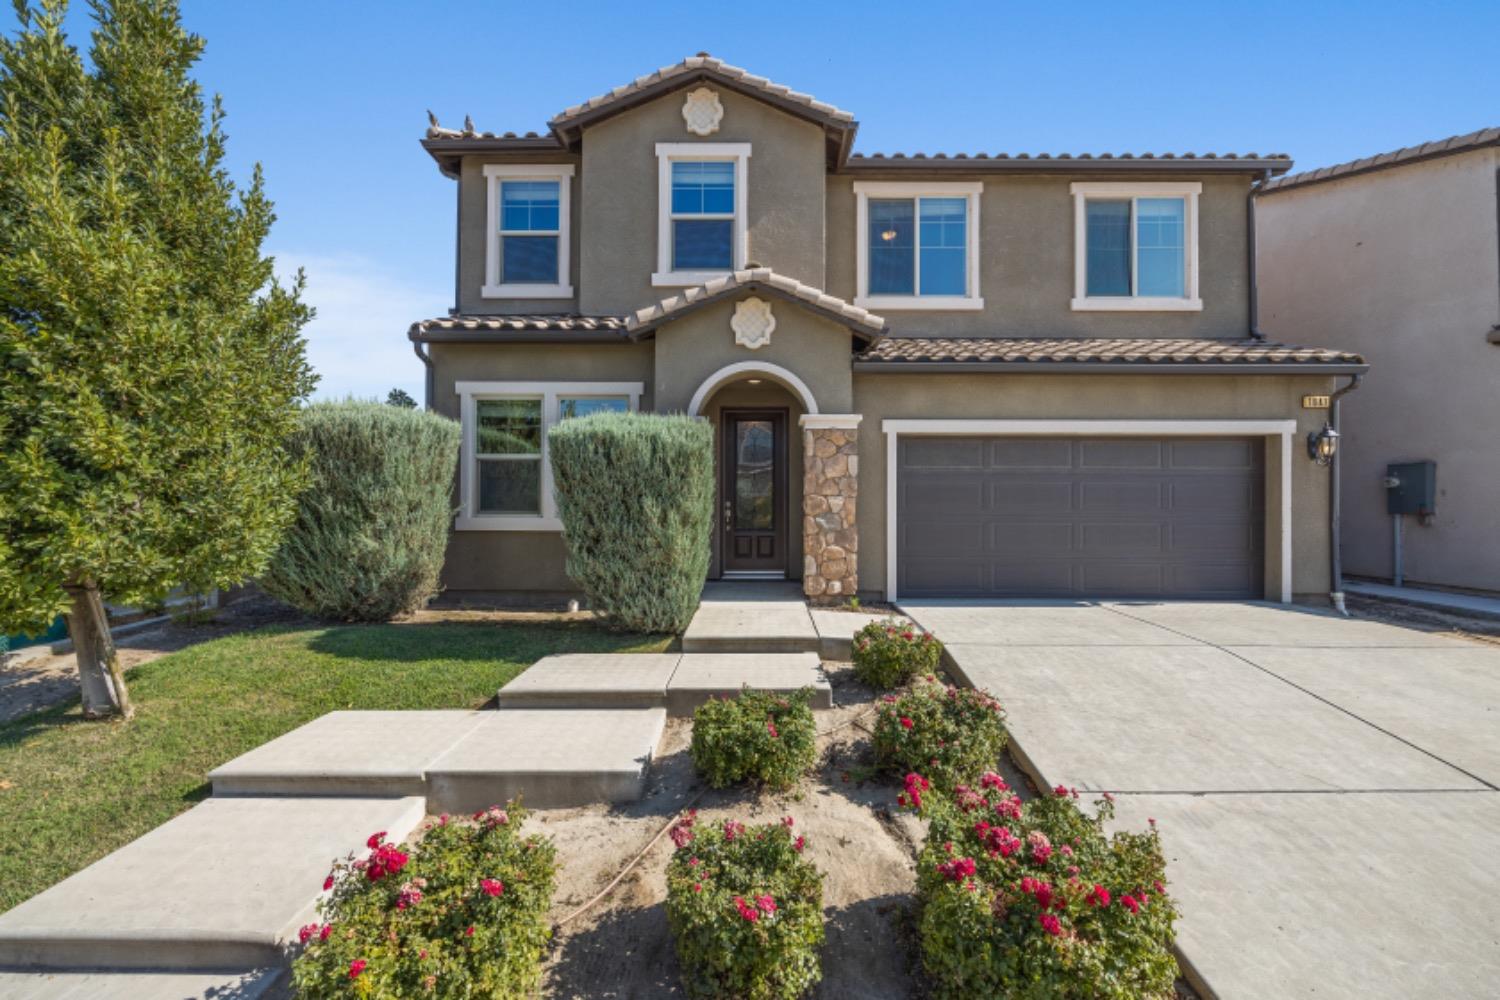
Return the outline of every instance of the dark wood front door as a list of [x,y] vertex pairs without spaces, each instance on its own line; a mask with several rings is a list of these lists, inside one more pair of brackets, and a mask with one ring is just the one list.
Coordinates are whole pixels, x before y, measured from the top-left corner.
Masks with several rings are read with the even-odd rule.
[[754,573],[758,574],[785,573],[787,555],[787,471],[786,410],[763,409],[726,409],[721,413],[722,453],[721,514],[722,561],[724,574]]

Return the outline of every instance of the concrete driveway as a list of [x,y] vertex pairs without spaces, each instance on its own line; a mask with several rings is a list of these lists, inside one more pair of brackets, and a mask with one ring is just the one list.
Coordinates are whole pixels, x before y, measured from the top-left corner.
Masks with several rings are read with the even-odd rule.
[[1374,622],[1264,604],[1173,603],[911,602],[901,608],[946,643],[958,675],[1002,700],[1020,762],[1040,784],[1115,793],[1120,825],[1140,828],[1153,816],[1161,828],[1174,892],[1183,909],[1178,941],[1188,977],[1201,991],[1223,997],[1436,997],[1493,995],[1500,977],[1500,648]]

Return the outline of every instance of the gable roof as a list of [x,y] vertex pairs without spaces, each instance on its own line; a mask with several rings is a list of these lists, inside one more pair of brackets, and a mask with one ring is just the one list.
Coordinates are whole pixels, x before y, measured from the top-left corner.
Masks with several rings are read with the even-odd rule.
[[852,113],[713,57],[704,51],[660,69],[568,108],[553,117],[548,126],[567,148],[576,147],[584,127],[700,81],[707,81],[772,105],[786,112],[821,125],[828,135],[831,161],[840,163],[848,156],[858,124]]
[[637,311],[625,319],[624,327],[633,339],[638,339],[665,324],[727,297],[746,291],[759,291],[799,305],[849,328],[852,332],[868,341],[880,338],[887,326],[886,319],[853,304],[766,268],[751,268],[726,274]]
[[1471,151],[1500,144],[1500,127],[1490,127],[1466,134],[1399,149],[1381,154],[1283,177],[1271,181],[1259,187],[1259,193],[1266,194],[1287,189],[1376,171],[1422,161]]
[[1217,371],[1254,371],[1290,366],[1326,373],[1364,370],[1365,362],[1361,355],[1329,348],[1294,346],[1255,340],[1123,338],[947,338],[887,337],[854,358],[856,370],[875,371],[897,368],[905,370],[968,368],[981,370],[1072,371],[1112,371],[1147,368],[1210,373]]

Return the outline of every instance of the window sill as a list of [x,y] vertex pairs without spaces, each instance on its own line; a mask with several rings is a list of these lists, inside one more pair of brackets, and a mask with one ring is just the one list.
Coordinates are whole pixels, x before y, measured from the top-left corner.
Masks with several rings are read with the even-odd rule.
[[651,283],[653,287],[692,287],[702,285],[719,278],[727,277],[734,273],[733,268],[719,271],[680,272],[654,272],[651,277]]
[[468,516],[460,514],[455,518],[454,529],[458,531],[515,531],[538,532],[560,532],[564,529],[560,519],[527,515],[486,515]]
[[862,308],[887,311],[981,311],[984,307],[984,299],[978,297],[926,296],[879,296],[855,297],[853,304]]
[[502,284],[500,285],[484,285],[481,290],[481,297],[486,298],[523,299],[565,299],[574,297],[574,289],[569,285],[548,285]]
[[1071,309],[1077,311],[1123,312],[1200,312],[1203,308],[1202,299],[1145,297],[1099,297],[1097,298],[1072,298]]

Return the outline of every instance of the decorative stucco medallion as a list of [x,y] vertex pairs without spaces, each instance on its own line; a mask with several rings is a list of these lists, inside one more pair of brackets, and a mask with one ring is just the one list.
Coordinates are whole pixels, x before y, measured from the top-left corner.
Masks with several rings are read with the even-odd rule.
[[735,342],[739,345],[752,350],[768,345],[777,322],[769,303],[757,297],[750,297],[737,302],[730,324],[735,336]]
[[710,135],[718,131],[724,113],[724,109],[716,92],[707,87],[700,87],[688,93],[682,111],[687,130],[695,135],[704,136]]

